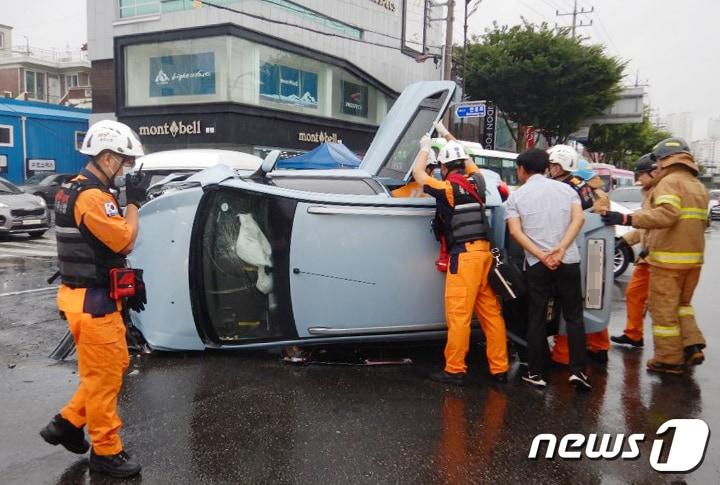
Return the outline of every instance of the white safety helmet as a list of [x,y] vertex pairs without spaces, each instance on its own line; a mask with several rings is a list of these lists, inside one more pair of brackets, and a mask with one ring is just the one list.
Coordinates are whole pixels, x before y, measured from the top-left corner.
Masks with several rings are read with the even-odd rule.
[[110,120],[102,120],[92,125],[88,130],[84,138],[80,152],[90,156],[96,156],[106,149],[125,157],[139,157],[144,155],[143,148],[138,136],[132,129],[125,124]]
[[457,141],[449,141],[440,149],[438,157],[438,162],[443,165],[452,162],[469,158],[464,149]]
[[579,154],[575,149],[567,145],[560,144],[554,146],[547,150],[549,158],[549,162],[558,164],[567,172],[575,172],[579,167]]

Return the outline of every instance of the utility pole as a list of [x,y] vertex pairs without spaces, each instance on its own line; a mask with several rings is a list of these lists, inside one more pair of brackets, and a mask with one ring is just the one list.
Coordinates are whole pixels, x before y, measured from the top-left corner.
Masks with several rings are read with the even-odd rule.
[[572,12],[567,12],[561,13],[556,9],[556,16],[565,16],[572,15],[572,29],[571,27],[572,38],[576,38],[576,28],[591,26],[593,25],[592,18],[589,23],[583,23],[582,21],[578,24],[577,20],[577,16],[584,14],[589,14],[594,12],[594,6],[589,10],[585,10],[584,6],[581,10],[578,10],[577,0],[574,0],[574,7]]
[[447,80],[451,80],[452,60],[453,32],[455,0],[447,0],[447,7],[446,34],[444,56],[444,68],[443,79]]
[[473,15],[478,9],[479,5],[482,0],[476,0],[476,2],[471,8],[470,5],[474,0],[465,0],[464,21],[464,29],[463,52],[462,84],[463,95],[465,96],[466,86],[466,77],[467,55],[467,45],[468,25],[468,21],[469,17]]

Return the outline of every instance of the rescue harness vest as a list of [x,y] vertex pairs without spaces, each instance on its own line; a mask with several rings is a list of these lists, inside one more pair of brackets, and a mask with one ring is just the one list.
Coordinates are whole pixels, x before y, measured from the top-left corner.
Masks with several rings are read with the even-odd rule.
[[91,174],[82,173],[89,177],[83,180],[73,180],[63,183],[55,198],[56,234],[59,271],[62,283],[72,288],[109,287],[109,271],[113,268],[122,268],[126,266],[126,259],[124,255],[115,253],[93,235],[82,222],[76,223],[74,215],[75,204],[80,193],[89,189],[98,189],[112,196],[118,208],[119,203],[113,194]]
[[595,201],[595,195],[592,188],[582,179],[576,176],[571,176],[561,180],[571,186],[577,193],[580,199],[582,208],[584,210],[592,208]]
[[454,205],[449,217],[445,217],[440,210],[436,211],[435,224],[445,238],[448,250],[452,250],[457,245],[478,240],[489,240],[489,227],[487,221],[483,199],[478,193],[485,193],[485,186],[484,179],[474,174],[468,178],[459,173],[450,173],[446,179],[451,185],[453,191]]

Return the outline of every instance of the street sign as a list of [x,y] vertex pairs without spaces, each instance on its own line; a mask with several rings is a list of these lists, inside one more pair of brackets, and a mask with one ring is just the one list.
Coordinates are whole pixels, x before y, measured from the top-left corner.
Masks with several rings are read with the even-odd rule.
[[485,117],[486,113],[486,106],[484,102],[482,103],[469,103],[461,104],[456,107],[456,116],[461,119],[467,118],[480,117]]

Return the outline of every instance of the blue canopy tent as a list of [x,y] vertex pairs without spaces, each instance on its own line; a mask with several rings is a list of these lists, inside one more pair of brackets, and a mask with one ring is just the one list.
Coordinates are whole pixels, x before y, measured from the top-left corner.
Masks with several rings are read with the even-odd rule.
[[277,168],[282,169],[326,169],[349,168],[358,168],[362,161],[344,145],[340,143],[325,142],[320,145],[311,151],[298,156],[278,161]]

